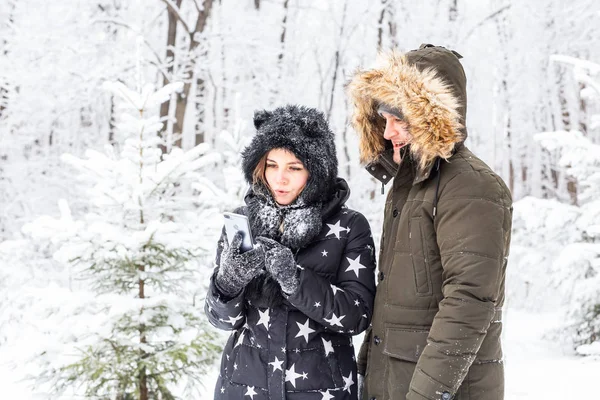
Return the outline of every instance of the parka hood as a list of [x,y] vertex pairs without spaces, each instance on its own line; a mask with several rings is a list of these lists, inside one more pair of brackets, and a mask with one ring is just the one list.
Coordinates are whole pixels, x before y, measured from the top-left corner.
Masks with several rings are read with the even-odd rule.
[[359,136],[361,163],[371,163],[377,161],[388,146],[383,136],[386,121],[376,111],[382,103],[400,110],[409,124],[412,137],[410,152],[420,171],[431,167],[437,157],[447,159],[452,155],[456,145],[463,142],[468,135],[465,128],[466,114],[466,77],[457,53],[442,47],[425,44],[418,49],[402,54],[394,51],[380,55],[375,68],[357,71],[347,86],[348,94],[355,107],[352,118],[352,123]]

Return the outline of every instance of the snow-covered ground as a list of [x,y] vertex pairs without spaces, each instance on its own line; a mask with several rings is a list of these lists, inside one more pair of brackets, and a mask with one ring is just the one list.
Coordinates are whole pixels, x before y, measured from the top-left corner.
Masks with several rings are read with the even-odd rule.
[[[560,325],[561,319],[558,313],[535,314],[510,308],[505,314],[505,326],[504,345],[506,356],[506,400],[557,400],[594,398],[600,377],[600,359],[582,358],[569,354],[569,350],[555,340],[549,337],[548,333]],[[22,382],[15,382],[23,371],[10,364],[11,354],[11,347],[0,347],[0,379],[2,390],[1,399],[22,400],[36,400],[47,399],[43,394],[35,394]],[[200,400],[209,400],[212,396],[212,387],[217,373],[215,369],[214,376],[206,378],[206,396]]]
[[589,399],[597,397],[598,385],[600,377],[600,359],[584,358],[573,355],[570,351],[555,340],[549,337],[549,332],[561,325],[561,315],[556,313],[538,314],[509,309],[505,314],[505,329],[504,344],[506,363],[506,400],[544,400]]

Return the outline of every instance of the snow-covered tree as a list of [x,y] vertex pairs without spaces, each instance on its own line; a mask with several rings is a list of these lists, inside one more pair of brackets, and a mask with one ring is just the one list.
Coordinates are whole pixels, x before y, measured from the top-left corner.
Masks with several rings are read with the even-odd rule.
[[163,155],[159,146],[165,144],[158,135],[162,123],[156,113],[158,105],[169,99],[173,92],[181,89],[181,84],[170,84],[156,91],[149,84],[132,90],[121,83],[108,83],[104,86],[115,95],[124,111],[117,123],[117,132],[122,136],[121,149],[109,145],[104,152],[88,150],[83,159],[67,154],[62,159],[80,172],[83,183],[90,186],[87,212],[79,217],[73,216],[67,204],[61,203],[61,218],[44,217],[25,228],[34,237],[48,237],[58,246],[53,258],[72,269],[73,277],[95,292],[95,296],[84,299],[80,305],[95,322],[82,326],[82,313],[72,310],[71,318],[81,322],[74,325],[65,341],[65,347],[55,352],[44,352],[38,359],[45,363],[37,383],[49,383],[55,392],[74,391],[80,395],[119,399],[163,399],[188,398],[197,388],[200,379],[221,350],[215,342],[216,334],[207,323],[195,297],[205,275],[220,223],[215,194],[202,172],[219,160],[204,143],[186,152],[177,147]]
[[[511,301],[520,303],[527,308],[544,307],[562,310],[567,317],[564,331],[568,333],[568,340],[579,353],[585,355],[593,354],[600,355],[600,146],[578,131],[558,131],[536,134],[535,139],[542,148],[551,167],[563,174],[572,184],[571,197],[563,199],[537,199],[528,197],[515,204],[515,214],[512,258],[515,262],[514,272],[510,272],[509,287]],[[577,81],[586,83],[588,89],[582,95],[590,104],[590,109],[600,104],[600,65],[563,56],[557,57],[553,60],[570,63],[574,68]],[[598,115],[591,119],[597,124]],[[593,122],[589,129],[595,129]]]

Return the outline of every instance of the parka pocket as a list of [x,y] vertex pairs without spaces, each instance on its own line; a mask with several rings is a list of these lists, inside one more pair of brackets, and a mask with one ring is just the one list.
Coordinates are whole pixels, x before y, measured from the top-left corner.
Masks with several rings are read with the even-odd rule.
[[427,343],[428,331],[421,327],[399,326],[395,325],[386,328],[385,335],[383,353],[388,357],[384,360],[385,366],[385,372],[383,378],[385,389],[390,399],[397,399],[404,398],[409,390],[409,386],[418,361]]
[[424,234],[424,230],[422,226],[422,220],[421,216],[416,218],[411,218],[409,227],[410,231],[409,236],[410,251],[411,255],[416,293],[419,296],[427,296],[432,295],[431,265],[429,259],[432,255],[427,244],[427,240]]
[[419,327],[392,326],[386,328],[383,353],[391,357],[409,362],[416,363],[421,355],[427,343],[429,331]]

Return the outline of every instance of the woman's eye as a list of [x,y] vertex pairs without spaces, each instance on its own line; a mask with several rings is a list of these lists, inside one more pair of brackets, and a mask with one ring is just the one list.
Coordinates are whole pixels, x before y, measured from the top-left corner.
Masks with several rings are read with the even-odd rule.
[[296,171],[300,171],[304,168],[298,167],[290,167],[291,170]]
[[272,168],[276,167],[276,164],[268,164],[267,163],[266,168]]

